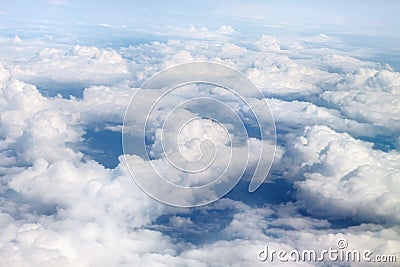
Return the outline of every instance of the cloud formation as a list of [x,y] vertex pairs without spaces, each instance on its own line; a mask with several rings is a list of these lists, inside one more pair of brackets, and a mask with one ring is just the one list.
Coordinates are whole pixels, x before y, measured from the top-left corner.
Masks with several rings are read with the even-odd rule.
[[[231,26],[223,26],[215,32],[191,27],[189,39],[179,37],[165,42],[144,43],[116,49],[41,42],[37,40],[2,38],[0,52],[0,174],[0,266],[132,266],[170,266],[249,266],[266,265],[257,259],[257,252],[267,244],[276,249],[319,249],[325,246],[334,246],[339,238],[345,238],[353,248],[371,250],[376,253],[397,254],[400,247],[399,222],[400,168],[399,139],[399,73],[387,66],[357,59],[340,50],[314,47],[315,42],[335,42],[330,38],[318,36],[306,42],[261,35],[251,45],[235,40],[236,31]],[[195,209],[176,209],[163,205],[148,197],[132,180],[120,154],[118,167],[109,169],[87,156],[81,148],[86,130],[120,130],[126,106],[140,84],[156,72],[174,64],[201,60],[223,63],[241,70],[261,88],[274,114],[278,137],[277,156],[269,180],[262,187],[269,187],[278,177],[290,183],[289,199],[276,203],[264,202],[260,205],[252,205],[252,194],[242,199],[225,198],[209,206]],[[183,131],[179,145],[184,155],[196,157],[200,139],[211,138],[223,148],[229,139],[222,128],[205,118],[192,123],[190,133]],[[160,123],[164,120],[162,110],[148,120],[154,138],[151,149],[153,160],[162,171],[173,173],[161,155],[160,140]],[[208,91],[233,106],[252,123],[245,107],[216,89]],[[56,94],[74,83],[80,85],[81,97]],[[190,87],[166,102],[171,107],[186,94],[199,92]],[[145,175],[150,163],[139,156],[132,156]],[[192,233],[212,236],[199,245],[189,239]],[[265,100],[246,95],[246,99],[255,107]],[[195,181],[176,176],[177,182],[204,182],[207,176]],[[255,137],[247,142],[256,149],[261,141]],[[209,39],[223,33],[224,42]],[[188,111],[179,110],[179,117],[188,116]],[[254,166],[255,159],[250,158],[249,168]],[[267,124],[269,119],[261,117],[260,121]],[[207,223],[214,218],[217,226]],[[219,172],[217,167],[207,174]],[[178,231],[183,238],[174,238]],[[314,264],[302,263],[306,267]]]

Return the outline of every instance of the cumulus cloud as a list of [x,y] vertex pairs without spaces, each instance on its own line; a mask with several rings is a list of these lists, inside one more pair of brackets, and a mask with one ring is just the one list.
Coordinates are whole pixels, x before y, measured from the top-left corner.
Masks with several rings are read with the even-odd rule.
[[274,51],[278,51],[281,49],[279,44],[279,40],[276,38],[272,36],[270,36],[262,35],[260,39],[255,42],[256,46],[262,51],[266,51],[270,50]]
[[360,121],[382,126],[388,131],[394,134],[399,131],[400,123],[398,119],[400,112],[399,84],[400,78],[399,73],[387,70],[366,69],[362,68],[354,72],[346,74],[336,85],[336,90],[324,92],[321,97],[329,103],[335,106],[348,117]]
[[[250,46],[234,40],[236,32],[231,26],[222,26],[215,31],[196,27],[182,29],[168,41],[147,43],[114,49],[41,42],[37,40],[0,39],[0,111],[0,263],[9,266],[103,266],[149,266],[249,266],[266,265],[257,259],[257,252],[266,245],[276,249],[320,249],[326,246],[335,246],[338,238],[345,238],[353,248],[371,250],[376,253],[395,254],[399,251],[399,168],[400,156],[398,152],[399,128],[399,73],[388,67],[354,58],[342,51],[312,46],[308,42],[335,42],[334,37],[318,36],[303,43],[264,35],[257,37]],[[126,107],[142,81],[166,67],[176,64],[202,60],[223,63],[241,70],[261,88],[274,114],[278,136],[278,147],[270,179],[263,186],[268,187],[278,177],[287,181],[293,197],[278,204],[265,202],[255,207],[246,199],[234,200],[226,198],[206,207],[194,209],[176,209],[160,204],[145,194],[132,180],[120,154],[118,167],[110,170],[85,155],[80,146],[88,129],[120,131]],[[232,121],[219,125],[214,121],[202,118],[191,123],[182,133],[178,148],[170,145],[169,155],[180,153],[194,161],[201,153],[201,142],[209,138],[227,155],[226,147],[238,134]],[[136,162],[137,170],[143,175],[150,175],[151,163],[157,165],[161,172],[169,173],[175,183],[201,183],[218,172],[225,162],[223,157],[199,180],[190,180],[170,168],[160,145],[162,123],[166,118],[165,109],[160,109],[149,117],[149,132],[153,138],[149,148],[152,159],[131,155],[128,159]],[[193,95],[214,96],[237,111],[250,127],[255,122],[244,105],[219,89],[213,88],[206,92],[194,87],[188,87],[164,102],[164,108],[175,108],[180,101]],[[269,142],[253,137],[235,147],[237,155],[231,173],[236,176],[246,153],[245,146],[251,146],[256,153],[261,145],[270,146]],[[188,110],[178,109],[170,128],[165,128],[166,140],[174,144],[173,131],[180,122],[197,114],[193,108]],[[81,98],[56,95],[61,90],[56,84],[80,84]],[[208,234],[214,236],[200,244],[173,237],[178,232],[183,236]],[[254,109],[260,108],[266,99],[252,97],[244,87],[241,92]],[[149,89],[137,110],[161,94]],[[255,168],[258,158],[250,155],[246,173]],[[224,115],[223,110],[210,106],[208,111]],[[261,115],[260,122],[270,126],[271,120]],[[219,219],[216,228],[210,225],[213,218]],[[55,86],[42,89],[43,82]],[[222,126],[231,131],[228,136]],[[56,93],[46,95],[48,89]],[[313,264],[301,263],[305,267]],[[388,144],[383,150],[381,144]]]
[[301,180],[294,183],[298,190],[298,198],[308,211],[337,218],[350,218],[361,221],[374,222],[399,222],[398,209],[399,181],[399,164],[400,154],[396,151],[385,152],[373,149],[371,143],[360,141],[345,133],[338,133],[325,126],[306,127],[304,135],[296,138],[293,144],[293,149],[298,155],[296,165],[299,173],[303,176],[296,175]]
[[[110,49],[102,49],[91,46],[83,46],[79,45],[71,46],[65,46],[57,44],[53,46],[48,46],[40,40],[25,42],[17,42],[4,38],[0,41],[5,45],[1,48],[2,55],[1,58],[8,68],[13,77],[28,83],[34,84],[57,93],[61,91],[60,89],[78,89],[83,90],[84,87],[91,85],[112,85],[130,78],[130,73],[128,64],[122,56],[114,50]],[[21,64],[10,64],[10,60],[19,60]],[[7,57],[11,52],[14,56],[14,59]],[[21,53],[17,52],[22,49]]]
[[[52,79],[59,82],[74,81],[92,83],[105,83],[109,79],[118,79],[127,74],[128,70],[123,58],[119,54],[112,50],[106,50],[93,47],[81,46],[77,45],[67,50],[63,50],[55,48],[45,48],[38,53],[37,57],[37,61],[33,60],[29,61],[28,64],[24,65],[13,70],[14,75],[26,80],[31,81],[33,75],[36,79],[40,75],[44,79]],[[102,69],[102,73],[98,73],[98,69]],[[61,68],[64,69],[62,73],[58,70]]]

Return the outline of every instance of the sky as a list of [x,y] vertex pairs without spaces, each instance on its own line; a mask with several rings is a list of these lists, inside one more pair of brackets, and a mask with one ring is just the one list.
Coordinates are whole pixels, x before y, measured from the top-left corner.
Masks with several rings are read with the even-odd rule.
[[[354,266],[380,266],[383,255],[388,266],[397,266],[400,259],[400,46],[399,17],[400,5],[398,1],[89,1],[54,0],[50,1],[2,1],[0,8],[0,266]],[[324,250],[371,252],[370,258],[354,262],[326,257],[322,260],[273,258],[267,251],[300,252],[314,250],[318,255]]]
[[151,26],[168,24],[177,25],[184,25],[191,24],[201,26],[213,26],[217,23],[228,21],[240,26],[243,20],[258,23],[270,23],[275,26],[317,28],[329,31],[349,32],[354,34],[391,35],[399,36],[399,31],[397,26],[399,22],[398,14],[400,10],[398,2],[394,0],[376,1],[369,0],[365,1],[323,1],[307,0],[300,3],[296,1],[247,1],[244,7],[242,1],[154,1],[147,2],[139,1],[81,1],[67,0],[9,1],[2,1],[1,11],[3,23],[8,24],[12,27],[17,25],[26,26],[32,23],[45,23],[50,24],[55,23],[66,24],[73,28],[77,23],[88,24],[106,24],[115,27],[127,26],[136,27]]

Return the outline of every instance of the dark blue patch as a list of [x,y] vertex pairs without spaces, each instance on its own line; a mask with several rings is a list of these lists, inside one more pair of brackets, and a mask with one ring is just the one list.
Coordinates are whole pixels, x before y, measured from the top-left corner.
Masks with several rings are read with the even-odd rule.
[[[188,242],[197,245],[208,244],[221,239],[221,231],[227,227],[233,218],[235,211],[231,209],[216,209],[208,206],[207,208],[205,207],[195,208],[191,209],[190,213],[179,213],[175,215],[163,215],[158,218],[150,228],[151,229],[157,229],[175,240],[179,242]],[[170,224],[170,217],[177,216],[190,219],[192,223],[178,228]]]
[[[182,212],[177,208],[177,212],[172,215],[162,215],[154,222],[150,229],[156,229],[173,238],[178,242],[186,242],[198,245],[211,243],[221,239],[225,239],[229,240],[231,236],[225,236],[222,232],[230,223],[237,210],[233,208],[218,209],[218,201],[212,204],[201,207],[190,209],[190,213]],[[237,201],[243,202],[251,207],[261,207],[267,204],[279,204],[293,201],[293,187],[291,183],[283,179],[275,179],[267,183],[264,183],[259,189],[252,193],[248,192],[249,182],[246,181],[238,183],[235,188],[224,197]],[[191,223],[178,228],[172,226],[169,219],[174,216],[186,218],[190,218]],[[271,217],[276,219],[276,215],[272,214]]]
[[396,137],[392,136],[376,136],[374,137],[359,137],[359,139],[365,141],[373,143],[373,149],[378,150],[384,151],[385,152],[389,152],[396,149],[396,147],[395,145],[397,141],[396,142]]
[[59,83],[49,82],[47,83],[41,83],[36,85],[36,86],[38,90],[43,96],[48,97],[53,97],[59,94],[65,99],[69,99],[71,95],[72,96],[81,99],[83,98],[83,94],[84,88],[89,85],[79,84],[73,84],[65,83],[63,84]]
[[273,179],[267,182],[262,184],[255,192],[249,194],[248,190],[249,182],[246,181],[238,183],[225,197],[233,200],[240,201],[250,206],[255,207],[261,207],[267,204],[279,204],[288,202],[295,201],[294,196],[295,190],[292,183],[285,179],[277,178],[279,179]]
[[252,138],[261,139],[261,134],[260,127],[244,123],[244,125],[246,129],[248,137]]
[[[355,220],[351,218],[330,218],[326,216],[318,216],[312,215],[304,209],[299,209],[299,214],[304,217],[308,217],[320,220],[326,220],[329,222],[331,230],[332,229],[344,229],[349,227],[358,226],[365,222],[362,222]],[[368,223],[370,222],[366,222],[364,223]]]
[[83,137],[85,141],[83,142],[84,147],[83,152],[91,158],[92,158],[107,168],[114,168],[119,164],[118,157],[123,154],[122,145],[122,139],[121,132],[111,131],[108,130],[96,131],[92,129],[86,129],[86,133]]

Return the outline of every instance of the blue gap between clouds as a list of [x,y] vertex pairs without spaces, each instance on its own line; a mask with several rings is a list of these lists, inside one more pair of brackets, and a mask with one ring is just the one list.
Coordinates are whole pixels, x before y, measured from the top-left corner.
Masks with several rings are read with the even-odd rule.
[[89,157],[95,160],[107,168],[115,168],[119,164],[118,157],[123,154],[122,143],[122,137],[121,132],[117,131],[103,130],[97,131],[93,129],[86,129],[86,132],[83,136],[84,140],[83,145],[83,153]]
[[54,97],[59,94],[65,99],[69,99],[71,95],[72,96],[78,99],[82,99],[83,97],[83,92],[86,87],[85,85],[79,84],[65,84],[50,82],[48,83],[41,83],[36,85],[36,86],[38,90],[43,96],[48,97]]
[[[159,230],[179,242],[188,242],[195,245],[200,245],[214,242],[222,238],[229,239],[229,236],[224,236],[221,232],[229,225],[237,211],[233,208],[223,209],[213,208],[213,203],[207,206],[189,209],[191,213],[181,212],[177,209],[177,213],[172,215],[163,215],[158,218],[150,228]],[[267,204],[281,204],[294,201],[293,194],[293,187],[291,183],[284,179],[274,179],[269,182],[262,185],[257,191],[250,193],[248,191],[249,181],[240,181],[224,198],[242,202],[253,208],[261,208]],[[190,218],[192,223],[183,225],[178,228],[170,223],[170,219],[174,216],[178,216],[184,218]],[[214,203],[218,204],[218,201]]]

